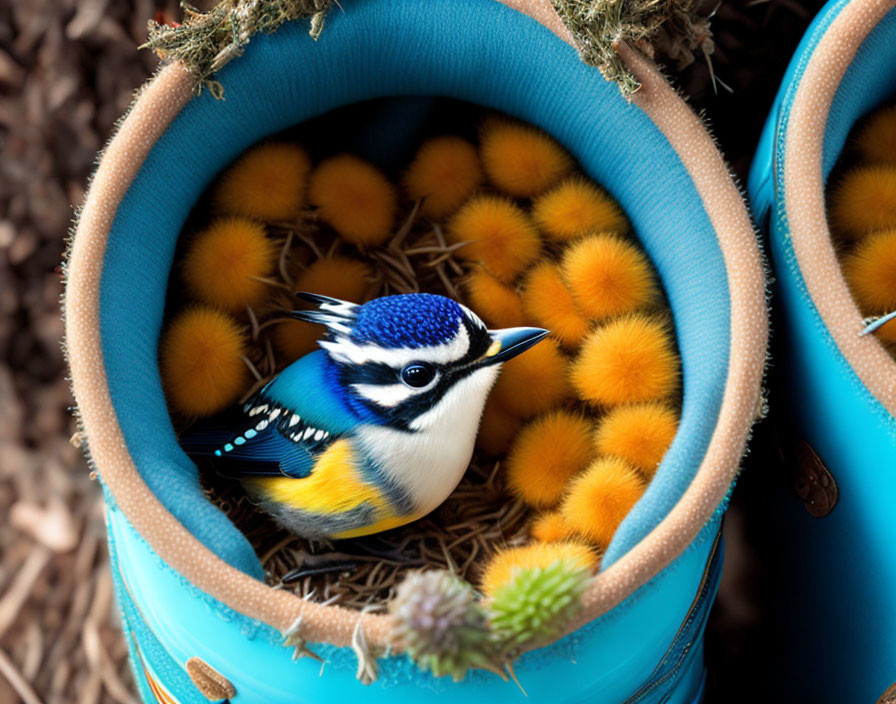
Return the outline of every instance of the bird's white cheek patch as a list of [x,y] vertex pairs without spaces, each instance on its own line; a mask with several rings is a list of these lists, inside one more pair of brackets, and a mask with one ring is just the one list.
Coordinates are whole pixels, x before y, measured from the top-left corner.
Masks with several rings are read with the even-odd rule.
[[410,388],[401,383],[387,385],[365,384],[353,384],[352,389],[366,399],[384,408],[392,408],[402,403],[416,393],[416,390]]

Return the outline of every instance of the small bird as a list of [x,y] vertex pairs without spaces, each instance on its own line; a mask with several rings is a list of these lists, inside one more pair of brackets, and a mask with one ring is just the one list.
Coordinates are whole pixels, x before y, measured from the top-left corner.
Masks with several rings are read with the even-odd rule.
[[360,305],[315,294],[301,293],[297,296],[317,306],[314,310],[292,312],[293,318],[327,327],[320,348],[292,363],[233,414],[237,417],[222,427],[199,430],[181,441],[190,456],[212,456],[220,473],[240,480],[252,498],[281,525],[306,539],[351,538],[387,530],[420,518],[439,506],[458,484],[469,463],[484,404],[502,363],[530,348],[548,334],[547,329],[524,327],[489,330],[475,313],[451,299],[432,294],[407,294],[381,297]]

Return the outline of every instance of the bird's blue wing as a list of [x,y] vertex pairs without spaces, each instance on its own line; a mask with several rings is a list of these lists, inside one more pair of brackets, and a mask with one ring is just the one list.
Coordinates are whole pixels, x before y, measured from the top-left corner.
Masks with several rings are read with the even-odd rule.
[[223,475],[235,478],[284,475],[295,479],[310,475],[316,458],[333,442],[357,425],[358,420],[333,391],[323,351],[309,354],[291,365],[242,407],[196,428],[181,438],[181,445],[188,455],[214,457],[216,469]]
[[238,478],[253,476],[274,476],[283,475],[295,478],[308,477],[313,466],[315,457],[323,448],[320,444],[297,442],[282,434],[275,425],[270,425],[263,431],[255,431],[253,425],[231,425],[215,427],[208,425],[186,435],[181,439],[181,447],[192,457],[214,457],[216,471],[223,476]]

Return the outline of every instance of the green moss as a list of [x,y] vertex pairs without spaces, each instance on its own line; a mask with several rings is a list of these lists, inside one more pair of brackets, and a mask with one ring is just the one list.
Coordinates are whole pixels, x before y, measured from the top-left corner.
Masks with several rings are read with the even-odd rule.
[[583,62],[598,67],[607,79],[618,83],[622,94],[628,97],[641,86],[623,64],[613,47],[614,42],[622,41],[652,57],[667,58],[676,62],[680,68],[693,60],[693,51],[698,49],[708,54],[713,50],[708,18],[699,15],[700,5],[694,0],[552,0],[552,4],[572,34]]
[[232,59],[240,55],[253,36],[259,32],[271,33],[288,21],[310,18],[310,35],[316,39],[322,30],[325,15],[334,0],[222,0],[213,9],[203,13],[183,2],[184,20],[179,24],[161,24],[153,21],[149,23],[148,41],[140,48],[150,48],[164,61],[181,61],[197,75],[197,92],[207,87],[216,98],[223,98],[223,87],[213,76]]

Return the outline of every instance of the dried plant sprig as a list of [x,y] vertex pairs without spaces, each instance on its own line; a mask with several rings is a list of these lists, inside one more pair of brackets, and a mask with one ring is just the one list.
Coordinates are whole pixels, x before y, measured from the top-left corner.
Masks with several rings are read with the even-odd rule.
[[223,98],[223,86],[213,76],[230,61],[240,55],[253,36],[258,32],[271,33],[288,21],[311,18],[309,33],[315,40],[321,34],[326,13],[334,0],[222,0],[205,14],[183,1],[184,19],[182,23],[164,24],[154,21],[149,22],[147,42],[140,47],[152,49],[163,61],[180,60],[198,77],[197,92],[207,87],[217,99]]
[[430,670],[436,677],[449,675],[456,681],[460,681],[471,668],[482,668],[499,672],[492,638],[487,626],[486,612],[477,600],[472,586],[446,570],[430,570],[410,573],[398,587],[395,597],[390,603],[394,642],[422,668]]
[[572,34],[581,58],[587,64],[597,66],[607,80],[617,82],[623,95],[628,99],[641,85],[623,63],[614,48],[614,42],[621,41],[628,43],[652,57],[674,60],[678,69],[693,61],[693,51],[700,50],[707,58],[714,50],[708,18],[703,11],[703,4],[694,0],[551,0],[555,9]]

